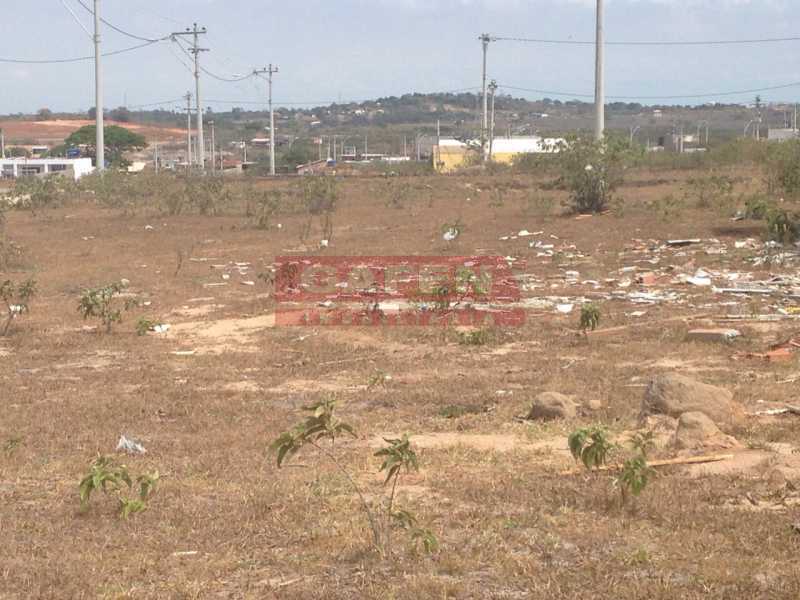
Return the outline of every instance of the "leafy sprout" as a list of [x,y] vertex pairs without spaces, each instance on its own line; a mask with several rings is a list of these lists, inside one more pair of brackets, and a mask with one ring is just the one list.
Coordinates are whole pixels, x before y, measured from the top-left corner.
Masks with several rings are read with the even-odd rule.
[[608,433],[605,428],[598,426],[578,429],[569,436],[568,441],[570,451],[574,459],[583,463],[587,470],[596,469],[606,464],[608,454],[616,447],[609,439]]

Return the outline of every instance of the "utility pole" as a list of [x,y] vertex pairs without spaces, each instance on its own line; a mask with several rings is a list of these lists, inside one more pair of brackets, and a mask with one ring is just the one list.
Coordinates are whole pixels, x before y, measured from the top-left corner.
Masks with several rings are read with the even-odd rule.
[[192,46],[189,51],[194,57],[195,96],[196,100],[197,120],[197,138],[198,146],[197,161],[201,171],[205,169],[205,152],[203,122],[203,113],[201,104],[200,81],[200,72],[199,57],[200,53],[209,51],[208,49],[199,47],[199,36],[207,33],[206,27],[198,28],[198,24],[194,22],[192,30],[187,28],[184,32],[176,32],[171,34],[173,39],[178,36],[192,36]]
[[2,128],[0,128],[0,158],[5,159],[5,143],[4,132]]
[[485,162],[487,158],[486,143],[488,124],[488,109],[487,86],[487,56],[489,43],[494,39],[488,34],[483,33],[479,38],[482,44],[483,57],[482,70],[482,103],[481,140],[481,146],[482,160]]
[[595,106],[595,139],[600,141],[604,138],[605,122],[605,105],[604,66],[604,0],[597,0],[596,29],[596,41]]
[[498,88],[497,82],[493,79],[489,86],[491,97],[491,112],[489,132],[489,160],[491,161],[493,157],[493,147],[495,123],[495,103],[496,91]]
[[154,165],[155,173],[158,174],[159,170],[159,163],[158,142],[154,143]]
[[190,91],[183,97],[187,102],[187,171],[191,170],[192,162],[192,156],[191,113],[191,105],[192,95]]
[[213,175],[216,170],[216,156],[215,133],[215,123],[212,119],[209,123],[211,130],[211,169]]
[[104,124],[104,111],[103,107],[102,78],[101,33],[100,0],[94,0],[94,37],[95,59],[95,74],[96,98],[95,102],[96,118],[96,167],[98,171],[103,171],[105,167]]
[[268,77],[268,100],[270,116],[270,174],[274,177],[276,173],[275,160],[275,127],[274,120],[273,97],[273,74],[279,73],[279,68],[271,64],[266,68],[253,70],[253,74],[256,75],[266,74]]

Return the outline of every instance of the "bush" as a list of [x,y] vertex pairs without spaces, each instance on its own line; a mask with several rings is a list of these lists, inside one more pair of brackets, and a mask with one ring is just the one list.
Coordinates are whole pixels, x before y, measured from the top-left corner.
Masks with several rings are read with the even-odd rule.
[[631,162],[633,154],[627,141],[615,138],[606,138],[600,142],[584,136],[580,137],[573,136],[561,145],[558,160],[561,183],[570,191],[573,210],[580,213],[602,212],[606,209],[616,189],[623,181],[624,171]]
[[768,191],[772,193],[780,192],[790,196],[800,196],[800,140],[791,140],[783,142],[768,143],[763,161],[765,169],[765,177]]

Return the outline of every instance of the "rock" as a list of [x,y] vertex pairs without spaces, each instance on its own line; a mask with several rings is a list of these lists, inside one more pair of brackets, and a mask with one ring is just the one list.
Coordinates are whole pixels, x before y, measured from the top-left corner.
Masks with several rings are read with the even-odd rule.
[[708,416],[701,412],[686,412],[679,417],[674,443],[677,448],[683,450],[696,450],[729,449],[741,446],[736,439],[721,432],[717,426]]
[[591,399],[583,403],[583,409],[588,412],[594,412],[602,410],[603,406],[602,401],[595,399]]
[[532,406],[526,418],[531,419],[551,420],[556,419],[567,419],[574,418],[577,414],[578,405],[571,397],[555,392],[542,392],[534,398]]
[[743,334],[735,329],[724,329],[695,329],[688,332],[686,339],[688,341],[710,342],[725,343],[730,343]]
[[678,374],[657,375],[647,387],[642,404],[642,417],[654,414],[662,414],[677,418],[687,412],[702,412],[719,426],[729,426],[744,418],[745,412],[741,405],[734,401],[732,393],[724,389],[699,382]]

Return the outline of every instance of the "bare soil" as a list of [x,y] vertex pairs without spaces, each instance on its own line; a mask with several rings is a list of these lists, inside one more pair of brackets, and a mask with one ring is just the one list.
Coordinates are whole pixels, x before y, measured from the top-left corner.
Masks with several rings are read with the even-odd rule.
[[[676,213],[661,217],[651,205],[669,194],[680,195],[690,172],[635,173],[620,193],[624,209],[579,220],[557,209],[565,193],[542,188],[542,180],[520,176],[465,176],[408,179],[413,192],[402,209],[386,207],[383,180],[344,180],[330,247],[318,249],[319,223],[314,223],[311,240],[299,241],[303,215],[280,215],[268,231],[256,230],[239,214],[212,217],[155,215],[145,207],[136,216],[80,204],[38,213],[10,212],[6,233],[26,248],[25,261],[3,277],[36,277],[41,294],[0,343],[0,598],[466,598],[795,599],[800,597],[800,533],[791,527],[800,520],[800,416],[750,416],[733,434],[744,445],[730,462],[660,469],[641,496],[624,506],[609,474],[563,475],[573,465],[565,439],[578,426],[602,422],[618,437],[642,428],[638,411],[647,381],[656,373],[679,372],[729,389],[751,414],[798,400],[798,359],[776,362],[747,357],[800,332],[790,286],[770,296],[732,295],[680,282],[680,275],[714,271],[715,286],[728,287],[727,272],[765,282],[777,275],[798,277],[798,262],[757,266],[752,259],[762,256],[761,223],[730,220],[730,213],[684,203]],[[462,345],[452,327],[275,327],[272,288],[257,277],[289,248],[301,255],[499,255],[517,258],[527,324],[495,332],[486,346]],[[419,452],[421,470],[401,480],[399,502],[437,534],[442,547],[430,556],[411,551],[399,532],[393,560],[381,561],[370,548],[370,534],[357,499],[338,470],[305,450],[279,471],[267,446],[302,417],[302,407],[331,393],[360,436],[339,445],[341,458],[374,501],[384,492],[374,453],[381,439],[408,431]],[[98,494],[85,514],[79,510],[78,483],[98,454],[115,456],[133,471],[159,470],[162,480],[146,511],[121,521],[114,500]],[[124,279],[147,305],[134,310],[108,335],[76,312],[80,290]],[[595,411],[567,422],[523,422],[533,396],[546,390],[600,403]],[[743,337],[730,344],[686,342],[689,327],[717,326],[733,314]],[[602,314],[600,330],[587,336],[577,331],[581,300],[597,302]],[[172,325],[169,333],[137,336],[133,324],[143,315]],[[130,458],[113,451],[122,433],[145,445],[147,454]],[[460,219],[464,232],[452,244],[442,241],[441,226]],[[735,174],[738,194],[754,189],[755,173]],[[453,404],[482,408],[457,418],[442,417]],[[659,277],[651,286],[636,283],[636,276],[653,270]],[[669,248],[665,240],[694,238],[701,243]],[[251,263],[247,269],[215,270],[214,264]],[[677,455],[668,443],[660,445],[658,459]],[[391,375],[381,386],[370,383],[377,371]],[[758,314],[781,318],[766,329]],[[561,314],[555,305],[575,303],[573,313]],[[531,245],[553,245],[553,256]],[[755,246],[735,247],[749,237]],[[664,297],[650,301],[635,292]]]

